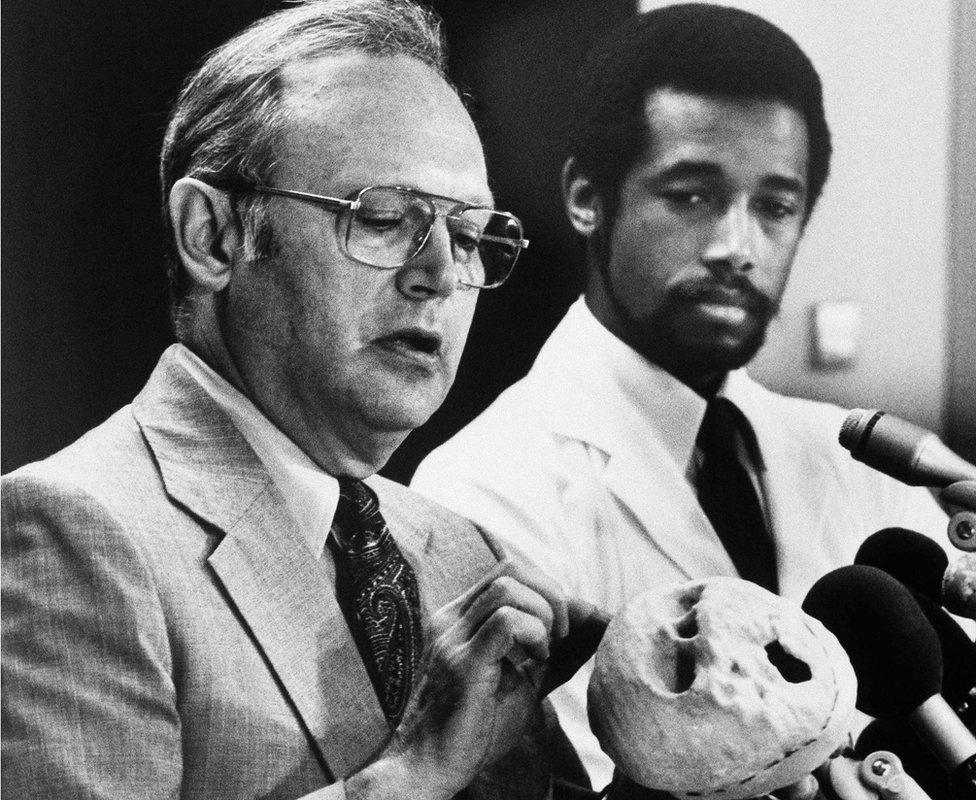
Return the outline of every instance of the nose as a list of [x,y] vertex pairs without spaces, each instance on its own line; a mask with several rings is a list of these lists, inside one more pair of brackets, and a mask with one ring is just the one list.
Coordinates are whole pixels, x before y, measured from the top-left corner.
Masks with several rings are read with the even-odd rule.
[[702,256],[703,260],[707,266],[713,266],[737,272],[746,272],[752,269],[754,265],[755,230],[754,221],[750,215],[747,199],[729,204],[712,228]]
[[441,217],[434,221],[427,239],[420,252],[397,272],[397,285],[400,292],[408,298],[421,300],[436,297],[447,297],[458,288],[458,277],[453,254],[452,241],[445,222]]

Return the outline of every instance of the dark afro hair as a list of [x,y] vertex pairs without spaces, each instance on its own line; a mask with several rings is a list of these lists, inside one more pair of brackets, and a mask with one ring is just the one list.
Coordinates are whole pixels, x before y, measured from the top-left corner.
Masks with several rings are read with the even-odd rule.
[[806,120],[809,141],[807,217],[820,194],[828,174],[831,149],[830,134],[824,113],[821,81],[813,65],[792,38],[771,23],[749,12],[721,6],[695,3],[665,7],[626,19],[590,50],[581,67],[570,120],[571,155],[605,201],[610,219],[614,216],[621,180],[646,147],[645,98],[653,89],[668,88],[697,94],[779,101],[799,111]]

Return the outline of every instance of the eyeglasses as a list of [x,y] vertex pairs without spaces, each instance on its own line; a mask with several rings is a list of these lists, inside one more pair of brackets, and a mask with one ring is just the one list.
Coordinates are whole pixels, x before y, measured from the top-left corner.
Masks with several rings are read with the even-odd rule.
[[[509,277],[520,253],[529,243],[523,236],[523,227],[518,218],[509,213],[467,204],[454,199],[397,186],[375,186],[361,189],[353,199],[340,199],[305,192],[259,185],[249,190],[260,194],[280,196],[314,203],[337,212],[336,220],[337,232],[348,256],[359,263],[382,269],[394,269],[404,266],[420,253],[428,242],[433,225],[438,217],[444,217],[450,235],[455,265],[459,273],[458,280],[461,285],[479,289],[497,287]],[[453,204],[444,212],[437,212],[434,200],[446,201]]]

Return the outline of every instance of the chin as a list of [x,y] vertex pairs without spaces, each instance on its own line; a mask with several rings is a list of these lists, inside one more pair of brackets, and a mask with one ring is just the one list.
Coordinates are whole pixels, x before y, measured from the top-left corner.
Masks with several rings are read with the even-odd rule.
[[765,342],[766,326],[754,320],[751,324],[734,329],[722,328],[708,330],[674,331],[673,351],[681,361],[700,366],[706,370],[715,372],[720,371],[725,372],[745,366],[752,360]]
[[428,397],[420,398],[412,397],[413,392],[402,390],[398,393],[388,393],[377,403],[373,403],[365,414],[372,428],[391,433],[401,432],[405,436],[414,429],[426,423],[441,404],[444,398],[439,395],[436,399]]
[[713,343],[702,345],[689,349],[686,359],[688,363],[697,364],[702,372],[727,372],[744,367],[755,357],[763,342],[751,342],[731,344],[727,342]]

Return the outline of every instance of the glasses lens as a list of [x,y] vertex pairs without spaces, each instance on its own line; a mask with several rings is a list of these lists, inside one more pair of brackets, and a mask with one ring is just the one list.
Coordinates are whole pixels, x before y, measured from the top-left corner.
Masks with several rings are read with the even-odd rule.
[[346,245],[349,255],[367,264],[383,268],[395,268],[403,265],[414,255],[422,244],[433,220],[433,209],[428,202],[408,192],[393,188],[378,187],[365,190],[359,197],[360,205],[353,213],[349,223]]
[[450,220],[456,266],[461,271],[460,282],[473,287],[492,287],[502,283],[510,274],[521,249],[522,229],[518,220],[511,215],[486,209],[473,208],[465,210]]

